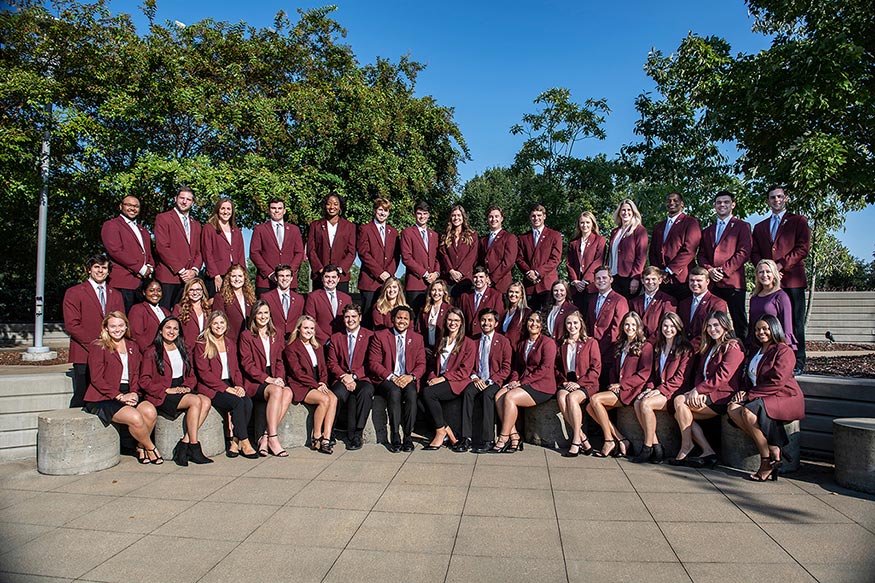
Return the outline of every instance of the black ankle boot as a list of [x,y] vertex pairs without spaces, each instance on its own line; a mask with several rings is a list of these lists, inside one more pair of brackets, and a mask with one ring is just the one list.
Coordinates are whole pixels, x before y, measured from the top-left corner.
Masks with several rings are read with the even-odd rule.
[[178,465],[183,467],[188,466],[189,457],[188,452],[188,444],[180,440],[174,448],[173,453],[173,461]]
[[644,463],[649,461],[653,450],[652,446],[643,445],[639,453],[634,457],[630,458],[629,462],[630,461],[633,463]]
[[198,441],[194,443],[189,443],[187,448],[188,452],[188,459],[192,462],[198,464],[206,464],[213,463],[213,460],[205,456],[201,449],[201,445]]
[[653,451],[649,461],[650,463],[659,464],[663,462],[664,458],[664,450],[661,444],[657,443],[652,446]]

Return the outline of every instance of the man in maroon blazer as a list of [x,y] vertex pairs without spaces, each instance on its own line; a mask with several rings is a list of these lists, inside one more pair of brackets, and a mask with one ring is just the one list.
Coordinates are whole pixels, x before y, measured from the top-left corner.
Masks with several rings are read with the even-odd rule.
[[560,233],[545,226],[546,210],[543,205],[537,204],[530,210],[530,218],[531,230],[519,236],[519,250],[516,261],[516,265],[522,272],[524,276],[523,280],[529,306],[534,310],[539,310],[543,307],[549,296],[551,288],[558,278],[557,269],[562,257],[562,238]]
[[361,263],[358,287],[361,294],[364,324],[367,328],[372,326],[372,308],[378,292],[387,279],[395,274],[400,256],[400,241],[398,231],[387,222],[391,207],[391,202],[383,198],[377,198],[373,205],[374,218],[371,222],[361,225],[358,230],[357,241],[358,253]]
[[124,303],[120,292],[108,286],[107,281],[110,270],[109,259],[104,255],[96,255],[87,259],[85,268],[88,278],[85,282],[71,287],[66,291],[62,305],[65,330],[70,337],[70,344],[68,362],[73,364],[73,395],[69,407],[84,407],[84,397],[89,384],[87,361],[92,342],[100,336],[105,315],[113,311],[124,312]]
[[503,308],[501,293],[497,290],[489,287],[490,279],[488,272],[485,267],[479,265],[474,268],[472,280],[474,287],[473,291],[462,294],[459,299],[459,307],[464,314],[467,325],[467,336],[472,337],[478,336],[481,332],[479,315],[484,308],[488,308],[497,312]]
[[783,187],[776,186],[768,189],[768,203],[772,213],[770,217],[760,222],[754,227],[751,260],[754,266],[762,259],[771,259],[776,263],[781,275],[781,287],[789,296],[793,313],[793,330],[797,343],[796,360],[796,374],[804,372],[806,360],[805,345],[805,292],[807,281],[804,261],[810,250],[810,230],[805,217],[787,212],[786,207],[789,197]]
[[[409,452],[414,450],[412,435],[416,417],[417,386],[420,379],[424,376],[426,368],[425,348],[422,337],[409,328],[414,316],[412,309],[404,305],[394,308],[392,312],[394,328],[381,330],[375,333],[370,343],[368,354],[368,366],[372,381],[378,385],[376,392],[385,398],[388,404],[388,415],[390,427],[390,451],[394,453],[401,451]],[[399,427],[403,430],[404,438],[402,443]]]
[[437,251],[439,244],[439,236],[437,232],[429,228],[430,206],[424,201],[418,203],[415,208],[415,224],[404,229],[401,233],[401,258],[406,270],[405,291],[407,302],[417,315],[425,303],[425,296],[428,286],[439,277],[440,267],[437,258]]
[[708,314],[714,311],[722,311],[728,313],[728,307],[725,301],[708,291],[708,271],[702,267],[696,267],[690,270],[688,281],[691,296],[680,302],[677,312],[685,327],[685,332],[696,350],[700,346],[702,332],[704,328]]
[[284,221],[285,209],[285,202],[278,198],[273,198],[267,203],[270,220],[256,226],[253,231],[250,246],[250,258],[256,268],[256,292],[258,296],[276,287],[275,268],[281,264],[290,266],[292,271],[291,289],[296,290],[298,286],[298,270],[304,258],[304,247],[300,229],[297,225],[290,224]]
[[158,260],[155,271],[155,277],[162,285],[162,296],[161,305],[170,311],[178,303],[185,283],[197,276],[203,264],[201,249],[201,224],[189,215],[195,199],[192,190],[185,186],[178,188],[173,209],[156,215],[155,224],[155,246]]
[[701,238],[701,228],[698,220],[683,213],[684,203],[681,193],[673,192],[667,196],[665,205],[668,214],[667,219],[656,224],[650,241],[649,256],[650,265],[659,267],[664,273],[663,291],[679,301],[689,296],[689,288],[687,284],[687,277],[690,268],[694,267],[697,251]]
[[588,305],[586,320],[588,334],[598,342],[602,363],[602,372],[600,378],[600,386],[606,387],[615,359],[615,344],[619,336],[622,318],[630,311],[626,298],[614,291],[611,286],[613,279],[607,266],[603,266],[596,269],[594,278],[597,294]]
[[504,217],[501,207],[491,205],[487,210],[487,215],[486,219],[490,229],[488,234],[480,238],[478,246],[478,265],[484,265],[488,270],[494,287],[502,294],[506,292],[508,287],[512,282],[512,269],[516,261],[518,252],[518,241],[515,235],[502,229]]
[[314,290],[321,286],[322,271],[326,265],[334,265],[339,268],[340,280],[337,287],[342,292],[349,293],[350,269],[356,257],[356,227],[341,215],[345,212],[345,201],[338,195],[333,193],[326,196],[323,202],[324,214],[323,218],[310,223],[308,231],[307,256],[309,261]]
[[321,345],[325,345],[329,342],[331,334],[344,330],[342,314],[344,307],[352,303],[351,297],[347,294],[336,289],[339,281],[339,271],[337,266],[329,265],[323,269],[322,288],[308,294],[305,305],[304,312],[316,319],[316,339]]
[[749,260],[752,246],[751,228],[749,224],[733,216],[735,206],[734,195],[727,191],[719,191],[715,197],[714,206],[717,216],[716,222],[704,230],[697,257],[698,264],[709,271],[710,291],[727,303],[729,311],[737,336],[742,339],[747,338],[747,315],[745,263]]
[[356,304],[349,304],[343,308],[343,318],[345,330],[332,335],[326,358],[331,389],[338,398],[338,409],[345,406],[347,411],[347,430],[350,444],[346,448],[352,450],[362,449],[362,434],[372,410],[374,388],[366,370],[367,353],[373,332],[361,327],[362,309]]
[[651,265],[643,270],[642,281],[644,293],[633,298],[630,303],[630,309],[640,315],[643,321],[645,334],[649,340],[654,340],[664,313],[677,311],[676,301],[673,297],[660,290],[660,284],[663,278],[663,272],[658,267]]
[[303,314],[305,302],[304,297],[291,289],[292,270],[289,265],[281,264],[276,267],[274,279],[277,283],[277,288],[264,293],[261,297],[268,305],[270,309],[272,321],[278,332],[282,333],[287,341],[296,324],[299,317]]
[[154,261],[152,253],[150,232],[136,222],[141,209],[140,202],[135,196],[125,196],[120,204],[120,215],[105,222],[101,230],[101,241],[115,268],[109,280],[109,285],[120,292],[124,301],[125,313],[129,312],[134,303],[140,300],[137,293],[144,279],[149,278],[154,271]]

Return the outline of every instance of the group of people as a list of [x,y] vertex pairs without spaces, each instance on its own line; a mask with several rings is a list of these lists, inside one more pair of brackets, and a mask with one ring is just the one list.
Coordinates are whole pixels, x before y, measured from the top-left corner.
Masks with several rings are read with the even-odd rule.
[[[522,448],[518,410],[555,398],[573,433],[568,455],[631,455],[632,446],[611,421],[609,410],[632,405],[646,437],[633,461],[663,461],[664,454],[656,436],[656,410],[673,412],[684,439],[673,464],[700,465],[716,463],[716,456],[697,421],[725,413],[758,444],[763,461],[754,479],[777,478],[784,421],[802,418],[802,394],[793,376],[804,367],[804,335],[801,317],[809,236],[805,218],[786,212],[787,193],[777,186],[767,192],[773,216],[753,228],[733,216],[733,194],[722,191],[715,196],[716,223],[703,231],[696,219],[685,214],[681,194],[666,197],[667,217],[648,234],[634,201],[623,200],[614,214],[615,227],[608,238],[601,236],[594,214],[583,212],[564,256],[569,280],[559,280],[558,268],[563,258],[562,235],[546,226],[546,209],[539,204],[530,209],[531,230],[518,236],[504,230],[502,209],[490,206],[486,215],[491,232],[478,237],[461,205],[452,208],[443,234],[429,228],[431,213],[426,202],[415,206],[415,224],[399,232],[388,223],[392,203],[380,198],[373,203],[373,221],[357,227],[343,217],[344,199],[332,193],[323,200],[324,217],[308,225],[305,247],[300,228],[286,222],[283,200],[269,201],[270,220],[254,228],[249,255],[257,271],[253,286],[246,269],[243,240],[231,199],[221,198],[203,227],[190,216],[194,193],[180,188],[172,209],[156,216],[154,257],[149,232],[136,223],[140,201],[130,196],[121,201],[121,215],[105,223],[101,236],[111,262],[98,256],[88,261],[89,280],[68,290],[64,310],[74,366],[74,406],[85,404],[105,420],[129,425],[144,463],[162,460],[148,436],[159,410],[170,416],[186,411],[186,433],[173,455],[177,462],[203,462],[196,433],[211,406],[230,415],[228,456],[287,455],[277,437],[277,426],[292,402],[316,406],[310,447],[331,454],[336,413],[345,408],[350,449],[358,449],[375,393],[388,402],[390,451],[411,451],[419,400],[433,421],[435,433],[425,450],[450,445],[455,451],[512,452]],[[756,288],[750,302],[751,333],[747,332],[744,264],[756,262]],[[582,430],[583,410],[602,428],[603,448],[595,450]],[[296,292],[299,265],[308,258],[313,290],[304,297]],[[460,401],[462,414],[457,436],[444,417],[443,402]],[[265,402],[265,418],[255,420],[256,446],[249,441],[252,400]],[[360,304],[349,295],[350,270],[358,255]],[[474,428],[476,402],[482,402],[482,424]],[[522,275],[522,282],[511,278],[514,264]],[[405,268],[404,281],[395,276],[401,262]]]

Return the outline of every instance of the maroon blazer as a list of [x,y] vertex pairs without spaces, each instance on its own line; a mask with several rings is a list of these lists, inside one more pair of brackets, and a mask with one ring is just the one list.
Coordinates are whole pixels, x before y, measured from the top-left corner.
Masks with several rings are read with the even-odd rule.
[[[209,360],[204,354],[205,342],[201,340],[195,344],[192,361],[196,376],[198,380],[197,392],[212,399],[217,392],[224,392],[228,387],[222,377],[222,363],[218,354]],[[225,340],[230,380],[233,386],[243,386],[243,380],[239,365],[236,345],[226,337]]]
[[473,271],[477,257],[478,237],[476,231],[472,235],[473,239],[470,244],[466,243],[460,239],[456,242],[446,245],[442,236],[438,249],[438,261],[441,273],[441,278],[451,284],[453,283],[449,273],[451,269],[457,270],[465,276],[459,283],[464,283],[471,284]]
[[497,290],[492,288],[488,288],[484,291],[478,308],[475,308],[475,292],[473,291],[462,294],[458,300],[458,306],[462,311],[465,317],[467,334],[470,338],[482,332],[478,316],[477,315],[479,311],[485,308],[491,308],[500,313],[503,307],[503,303],[501,293]]
[[[285,369],[283,361],[283,351],[285,344],[283,337],[280,333],[271,338],[269,346],[269,355],[265,354],[264,347],[260,337],[254,334],[249,330],[245,330],[241,333],[238,347],[239,357],[239,364],[243,378],[243,386],[248,396],[253,397],[262,383],[266,381],[267,377],[285,378]],[[268,364],[272,367],[270,376],[266,371]]]
[[597,295],[590,299],[587,309],[586,322],[588,335],[596,340],[599,344],[603,367],[612,363],[614,358],[614,346],[619,337],[621,320],[629,310],[627,300],[617,292],[610,290],[597,318],[596,315]]
[[602,366],[598,343],[592,337],[583,342],[577,342],[574,347],[575,353],[575,371],[568,371],[566,364],[566,351],[568,345],[564,342],[557,344],[556,365],[556,384],[560,385],[569,380],[568,376],[570,372],[575,372],[577,377],[577,383],[590,397],[599,391],[599,379]]
[[505,319],[507,315],[506,310],[500,313],[498,325],[498,329],[508,340],[513,348],[515,347],[523,336],[527,334],[526,329],[526,322],[532,311],[530,308],[525,308],[520,316],[518,309],[514,316],[507,326],[505,326]]
[[708,314],[714,311],[722,311],[728,314],[728,307],[725,301],[711,293],[706,291],[693,316],[691,322],[692,297],[684,299],[679,306],[677,312],[685,327],[685,332],[693,345],[697,350],[701,339],[701,335],[705,325]]
[[651,375],[653,363],[653,345],[646,342],[642,345],[641,354],[637,356],[628,353],[621,366],[621,357],[615,355],[610,377],[610,382],[620,384],[619,400],[625,405],[630,405],[635,398],[644,388]]
[[478,263],[487,267],[492,282],[495,288],[502,293],[506,292],[508,287],[512,282],[512,269],[517,259],[518,251],[518,238],[513,234],[503,229],[497,234],[491,246],[489,244],[489,233],[480,238],[478,244]]
[[[647,260],[648,244],[647,230],[642,224],[622,239],[618,245],[617,264],[617,275],[634,279],[639,281]],[[606,262],[610,262],[611,249],[615,239],[619,234],[622,228],[618,227],[612,230],[609,240],[606,245]]]
[[699,394],[709,395],[713,404],[727,404],[733,395],[741,386],[744,369],[744,353],[740,343],[736,340],[731,340],[725,350],[717,352],[707,363],[707,370],[705,366],[708,354],[700,355],[694,387]]
[[437,260],[437,252],[439,245],[439,236],[437,232],[431,229],[427,229],[429,245],[427,251],[418,228],[414,225],[404,229],[401,233],[401,256],[406,272],[405,291],[425,291],[428,287],[422,278],[426,272],[431,273],[440,272],[440,267]]
[[356,226],[345,218],[339,217],[333,247],[330,243],[326,218],[310,222],[308,233],[307,250],[307,256],[310,263],[311,277],[314,281],[321,280],[322,270],[328,265],[334,265],[339,267],[344,271],[340,275],[340,282],[347,282],[350,278],[349,272],[356,256]]
[[716,231],[716,223],[711,225],[703,231],[702,238],[697,256],[697,260],[700,266],[707,269],[722,268],[725,277],[719,282],[711,282],[711,286],[721,288],[746,289],[746,281],[744,265],[750,258],[752,247],[752,238],[750,225],[742,220],[732,217],[724,229],[719,243],[715,245]]
[[471,375],[476,373],[478,349],[478,344],[470,338],[461,337],[462,345],[458,352],[450,355],[445,373],[440,374],[440,353],[436,350],[429,367],[427,381],[438,376],[443,376],[450,386],[452,391],[455,395],[460,395],[471,382]]
[[375,303],[372,309],[372,313],[373,331],[392,328],[394,325],[392,317],[392,310],[390,310],[384,314],[380,312]]
[[293,403],[299,403],[303,401],[309,391],[317,388],[320,383],[327,383],[327,367],[322,347],[314,348],[317,360],[317,365],[315,371],[307,348],[299,338],[285,346],[283,353],[288,384],[293,391]]
[[[422,335],[424,343],[430,348],[433,348],[428,345],[428,326],[429,312],[424,307],[417,317],[415,331]],[[438,342],[445,320],[448,310],[452,307],[447,301],[443,301],[439,310],[436,325],[436,342]],[[392,328],[394,324],[390,324],[387,328]]]
[[[202,331],[197,316],[191,313],[188,322],[181,322],[181,331],[184,343],[188,351],[190,356],[193,356],[195,345]],[[180,305],[176,304],[171,314],[179,318],[180,312]],[[209,319],[209,312],[205,312],[204,317],[204,326]]]
[[329,375],[332,383],[337,382],[343,374],[354,374],[358,381],[371,382],[367,371],[366,364],[370,341],[374,333],[360,326],[356,337],[352,361],[350,363],[347,330],[334,333],[331,338],[331,342],[327,348],[326,358]]
[[660,367],[661,354],[654,350],[652,371],[644,389],[656,389],[670,401],[673,397],[690,389],[693,381],[693,364],[695,360],[692,352],[680,353],[674,349],[668,354],[664,369]]
[[796,363],[794,352],[788,345],[782,343],[769,346],[765,351],[757,367],[757,386],[751,386],[745,367],[744,372],[745,387],[748,392],[748,400],[762,398],[768,416],[773,419],[781,421],[802,420],[805,415],[804,396],[793,374]]
[[[164,355],[164,374],[159,374],[155,360],[155,346],[150,346],[143,354],[140,371],[139,386],[144,398],[157,407],[163,403],[166,397],[166,389],[170,388],[173,380],[172,367],[169,356],[166,349]],[[193,390],[198,386],[193,366],[190,366],[187,374],[184,373],[182,385]]]
[[680,213],[675,219],[667,237],[663,240],[667,220],[661,221],[655,225],[650,243],[649,256],[649,263],[664,270],[668,267],[673,275],[669,279],[669,283],[687,283],[689,269],[695,266],[695,259],[702,235],[700,224],[698,220],[684,213]]
[[[130,332],[133,338],[140,348],[141,352],[145,353],[146,349],[151,346],[155,338],[160,322],[156,314],[146,301],[133,305],[128,316]],[[170,312],[162,306],[159,306],[165,318],[170,315]]]
[[101,241],[112,263],[112,269],[109,280],[111,286],[118,289],[137,289],[143,281],[139,271],[147,264],[155,266],[151,246],[151,236],[147,229],[138,224],[137,228],[142,238],[142,246],[127,223],[126,217],[120,215],[105,222],[101,229]]
[[[369,373],[375,384],[381,383],[393,374],[396,358],[396,343],[394,329],[375,332],[369,345],[367,362]],[[406,342],[405,355],[406,373],[411,375],[418,380],[422,378],[426,371],[426,357],[422,336],[409,329],[406,332]]]
[[239,228],[231,229],[231,240],[230,244],[224,234],[217,231],[212,225],[206,224],[201,231],[201,247],[207,272],[210,277],[224,276],[232,264],[242,265],[245,269],[247,265],[242,232]]
[[253,304],[247,301],[245,304],[245,314],[236,298],[230,304],[226,304],[221,292],[214,295],[212,306],[212,311],[222,311],[226,314],[228,322],[228,326],[226,334],[226,338],[230,339],[234,344],[238,344],[238,339],[242,331],[246,328],[247,320],[250,315]]
[[676,300],[671,296],[659,290],[657,290],[646,311],[644,309],[645,297],[643,293],[631,299],[629,303],[630,310],[635,312],[641,316],[643,321],[645,335],[652,341],[658,331],[660,322],[663,315],[667,312],[677,312]]
[[525,277],[526,271],[535,270],[540,274],[540,281],[536,284],[532,284],[529,279],[524,277],[523,281],[527,295],[549,291],[554,283],[559,279],[557,270],[562,258],[562,237],[560,233],[545,226],[542,230],[537,247],[535,247],[533,234],[531,228],[518,237],[519,245],[519,252],[515,263]]
[[[513,355],[513,351],[510,343],[507,338],[496,331],[493,333],[489,356],[489,380],[500,387],[507,383],[511,373],[511,366]],[[477,374],[480,360],[480,337],[474,339],[476,350],[476,360],[474,364],[474,374]]]
[[517,381],[521,384],[530,386],[535,390],[548,394],[555,394],[556,390],[555,374],[556,344],[552,339],[542,333],[536,341],[527,359],[525,357],[526,339],[527,335],[520,341],[514,354],[513,365],[509,382]]
[[[560,342],[564,334],[564,326],[566,318],[572,313],[579,309],[574,304],[566,300],[561,306],[554,323],[553,330],[546,330],[547,334],[558,342]],[[549,306],[549,309],[545,309],[544,314],[544,323],[548,324],[549,315],[552,310],[553,306]]]
[[361,291],[375,291],[380,289],[384,282],[379,279],[379,275],[384,271],[393,276],[396,272],[400,256],[400,239],[398,231],[386,223],[385,246],[381,238],[377,226],[373,220],[358,227],[357,243],[358,253],[361,263],[358,286]]
[[316,319],[316,340],[321,345],[325,345],[330,338],[331,334],[346,329],[343,320],[343,309],[352,302],[351,296],[336,289],[338,307],[336,314],[332,313],[331,304],[327,292],[323,289],[308,293],[303,312]]
[[[83,364],[87,363],[92,342],[100,336],[102,328],[102,322],[104,315],[101,310],[100,302],[97,294],[89,281],[67,288],[63,299],[62,308],[65,329],[70,338],[70,345],[68,359],[69,363]],[[106,288],[106,312],[117,311],[124,313],[124,305],[121,293],[104,284]]]
[[[582,241],[581,237],[570,242],[566,255],[566,264],[570,282],[587,280],[589,284],[586,289],[586,293],[598,293],[594,283],[594,271],[605,262],[606,239],[602,236],[591,232],[586,241],[582,263],[580,252]],[[572,288],[574,294],[578,292]]]
[[771,259],[783,265],[781,272],[781,287],[786,288],[807,288],[807,281],[804,260],[809,255],[811,234],[806,218],[786,211],[778,227],[774,244],[771,240],[770,229],[771,216],[757,224],[754,228],[752,237],[753,241],[751,255],[751,261],[755,266],[762,259]]
[[290,297],[288,316],[284,314],[280,293],[278,289],[273,289],[259,297],[266,302],[270,309],[272,321],[278,332],[282,333],[285,339],[293,331],[296,324],[301,315],[303,315],[305,303],[304,296],[290,289],[288,293]]
[[271,220],[256,226],[253,230],[250,246],[250,258],[257,269],[255,285],[259,288],[267,288],[272,286],[269,277],[274,273],[276,265],[287,264],[292,268],[292,276],[291,289],[298,289],[298,270],[304,258],[304,246],[299,226],[283,222],[284,230],[282,250],[280,250]]
[[[84,397],[84,402],[97,402],[113,399],[120,394],[120,387],[123,368],[121,358],[117,351],[105,349],[95,343],[87,356],[90,382]],[[127,340],[126,345],[128,356],[128,371],[130,392],[139,392],[139,373],[141,365],[141,354],[135,342]]]
[[199,271],[203,263],[203,259],[201,247],[201,224],[189,214],[190,234],[190,242],[186,237],[183,223],[175,209],[171,209],[157,215],[155,221],[155,248],[158,260],[155,271],[155,279],[162,283],[169,284],[182,284],[178,274],[183,269],[194,269]]

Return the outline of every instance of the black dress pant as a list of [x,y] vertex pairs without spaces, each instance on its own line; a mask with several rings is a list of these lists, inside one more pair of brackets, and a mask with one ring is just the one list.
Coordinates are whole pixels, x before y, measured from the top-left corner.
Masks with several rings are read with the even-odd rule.
[[[448,380],[432,385],[427,385],[422,388],[422,399],[435,424],[435,429],[447,426],[443,413],[442,402],[451,401],[462,398],[461,396],[454,393]],[[462,438],[470,438],[473,413],[473,400],[466,401],[462,399],[463,408],[462,413]]]
[[737,337],[743,340],[747,338],[748,326],[746,307],[746,293],[745,289],[727,288],[712,286],[711,291],[714,295],[726,301],[735,332]]
[[129,289],[115,288],[121,295],[124,303],[125,315],[129,314],[131,307],[137,303],[142,302],[142,295],[138,289]]
[[463,437],[473,437],[473,414],[475,399],[482,398],[482,410],[481,443],[487,443],[493,441],[495,430],[495,396],[501,387],[494,383],[487,386],[481,391],[476,388],[472,381],[464,390],[462,394],[463,400],[462,431]]
[[797,343],[796,358],[796,368],[800,370],[804,370],[806,362],[805,339],[805,288],[781,288],[788,294],[792,309],[792,316],[793,332]]
[[406,291],[405,294],[408,304],[414,312],[415,316],[419,315],[424,307],[426,300],[426,290],[421,291]]
[[212,405],[222,414],[230,413],[232,425],[233,436],[241,440],[248,439],[248,427],[252,412],[253,406],[251,398],[245,395],[242,398],[227,392],[217,392],[212,399]]
[[345,406],[347,414],[347,431],[350,438],[361,435],[362,431],[365,427],[372,410],[374,391],[374,387],[369,381],[356,381],[356,391],[349,391],[341,381],[337,381],[331,388],[338,400],[338,410]]
[[[417,403],[416,381],[412,381],[403,388],[398,387],[392,380],[384,380],[377,389],[376,393],[386,399],[388,407],[388,415],[390,427],[390,441],[395,442],[400,442],[399,425],[406,438],[411,437],[416,419]],[[402,410],[402,400],[403,402],[403,413]]]
[[162,291],[162,297],[158,304],[171,312],[180,299],[184,288],[184,284],[178,283],[161,283]]
[[616,275],[613,276],[612,289],[629,300],[636,296],[640,293],[641,286],[639,284],[639,290],[634,294],[631,293],[630,289],[633,278]]
[[551,291],[548,290],[543,292],[535,293],[527,296],[527,302],[532,311],[540,311],[545,307],[551,297]]
[[85,407],[84,397],[90,382],[88,367],[87,363],[74,363],[72,371],[73,393],[70,403],[70,408]]
[[692,296],[692,292],[690,291],[688,283],[681,283],[665,284],[665,283],[660,286],[661,290],[674,298],[679,305],[683,300]]
[[378,290],[371,291],[363,290],[359,290],[361,296],[362,310],[362,326],[370,330],[373,330],[372,308],[378,295]]

